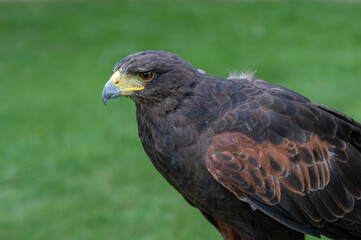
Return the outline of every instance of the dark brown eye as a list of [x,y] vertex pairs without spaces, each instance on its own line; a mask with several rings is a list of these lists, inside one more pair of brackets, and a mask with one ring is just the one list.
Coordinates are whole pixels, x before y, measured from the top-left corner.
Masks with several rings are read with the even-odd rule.
[[152,72],[140,72],[142,73],[138,73],[138,78],[143,81],[149,81],[153,79],[154,75],[154,73]]

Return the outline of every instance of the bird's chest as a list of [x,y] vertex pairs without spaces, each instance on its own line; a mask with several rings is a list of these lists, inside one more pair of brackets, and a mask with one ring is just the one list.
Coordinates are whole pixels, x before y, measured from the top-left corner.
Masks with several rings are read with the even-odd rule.
[[[211,190],[218,191],[218,185],[206,168],[206,160],[208,149],[210,143],[206,134],[197,135],[189,129],[175,129],[174,126],[164,123],[155,126],[143,125],[139,126],[139,134],[145,151],[155,167],[170,184],[194,205],[199,205],[205,198],[209,197]],[[208,196],[205,195],[206,191]]]

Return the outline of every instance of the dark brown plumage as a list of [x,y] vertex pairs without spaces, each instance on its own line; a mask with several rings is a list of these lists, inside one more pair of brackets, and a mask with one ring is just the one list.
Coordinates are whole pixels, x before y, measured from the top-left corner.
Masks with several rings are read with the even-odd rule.
[[361,153],[361,125],[343,114],[323,106],[311,102],[304,97],[290,90],[252,77],[221,79],[210,76],[194,68],[190,64],[173,54],[161,51],[145,51],[128,56],[119,62],[114,68],[115,73],[103,89],[103,100],[123,95],[130,97],[135,103],[139,134],[145,151],[156,168],[171,185],[193,206],[199,209],[207,219],[219,229],[224,239],[251,239],[255,240],[272,239],[304,239],[304,233],[316,236],[324,235],[336,239],[361,239]]

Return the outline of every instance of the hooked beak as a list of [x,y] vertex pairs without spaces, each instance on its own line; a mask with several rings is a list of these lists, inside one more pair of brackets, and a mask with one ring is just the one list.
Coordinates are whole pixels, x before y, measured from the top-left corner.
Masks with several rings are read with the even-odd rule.
[[113,98],[117,97],[121,95],[121,92],[119,88],[114,84],[119,77],[120,73],[118,70],[116,73],[114,73],[110,79],[105,85],[102,92],[102,96],[103,104],[106,105],[107,105],[107,100]]
[[110,99],[118,97],[122,95],[130,95],[135,91],[139,91],[144,89],[143,83],[139,81],[136,75],[132,74],[122,73],[119,72],[121,71],[116,71],[105,85],[102,94],[102,98],[104,105],[107,105],[107,100]]

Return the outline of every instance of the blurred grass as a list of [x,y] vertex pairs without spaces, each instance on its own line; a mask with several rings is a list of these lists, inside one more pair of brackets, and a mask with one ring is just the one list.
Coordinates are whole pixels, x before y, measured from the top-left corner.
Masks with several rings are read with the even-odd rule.
[[176,53],[198,67],[215,76],[224,77],[228,75],[227,70],[257,70],[258,77],[290,88],[303,94],[314,101],[341,111],[361,121],[360,79],[361,75],[361,3],[295,1],[291,2],[184,1],[100,1],[42,1],[37,2],[0,2],[0,239],[54,239],[143,239],[222,239],[216,230],[194,209],[190,207],[157,173],[144,153],[137,135],[134,106],[128,99],[112,100],[107,108],[102,105],[101,92],[114,64],[129,53],[149,49],[160,49]]

